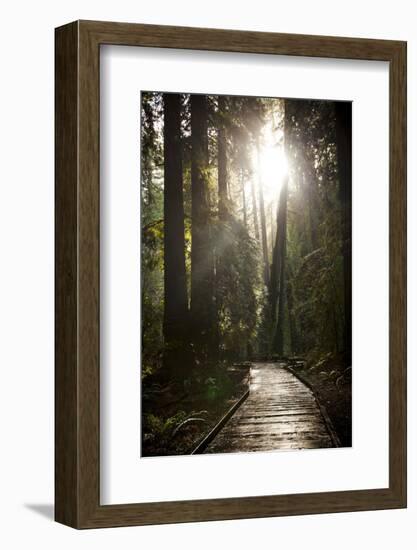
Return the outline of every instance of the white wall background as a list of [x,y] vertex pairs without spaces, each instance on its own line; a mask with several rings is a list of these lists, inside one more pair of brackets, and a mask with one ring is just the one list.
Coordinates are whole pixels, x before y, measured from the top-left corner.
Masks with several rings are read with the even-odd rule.
[[[417,509],[417,337],[417,195],[416,182],[417,112],[417,12],[411,0],[386,1],[354,0],[344,3],[324,0],[279,3],[275,0],[261,0],[245,5],[239,0],[200,2],[184,0],[141,3],[124,0],[77,0],[58,2],[15,0],[1,6],[0,121],[0,183],[2,193],[0,203],[0,346],[2,379],[0,386],[0,545],[8,549],[30,547],[51,549],[116,548],[186,548],[268,547],[339,549],[365,548],[368,544],[380,550],[396,547],[403,549],[415,548]],[[408,40],[409,64],[408,82],[409,96],[409,501],[408,510],[164,526],[77,532],[52,522],[53,481],[53,235],[54,27],[79,18],[164,24],[397,39]]]

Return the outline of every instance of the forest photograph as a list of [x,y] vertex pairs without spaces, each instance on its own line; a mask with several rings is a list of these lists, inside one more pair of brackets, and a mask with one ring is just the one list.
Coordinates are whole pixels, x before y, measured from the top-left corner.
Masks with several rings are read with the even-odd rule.
[[352,446],[352,103],[343,101],[142,91],[140,96],[141,292],[141,431],[141,457],[219,453],[316,449]]

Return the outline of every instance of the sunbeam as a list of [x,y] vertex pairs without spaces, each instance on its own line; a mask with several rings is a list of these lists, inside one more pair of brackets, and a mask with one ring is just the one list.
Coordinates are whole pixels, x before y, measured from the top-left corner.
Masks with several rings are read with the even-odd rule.
[[284,150],[282,146],[267,145],[260,150],[258,182],[262,185],[265,199],[266,202],[274,201],[278,199],[282,185],[288,173],[288,162]]

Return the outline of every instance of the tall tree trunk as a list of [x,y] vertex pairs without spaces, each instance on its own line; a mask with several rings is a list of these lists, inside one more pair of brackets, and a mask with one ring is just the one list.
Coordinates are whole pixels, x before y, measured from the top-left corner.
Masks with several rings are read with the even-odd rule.
[[[280,356],[283,356],[284,346],[284,333],[285,313],[286,291],[286,252],[287,230],[287,212],[288,190],[288,175],[284,181],[280,192],[279,205],[277,215],[277,228],[271,273],[271,287],[270,294],[272,317],[272,321],[275,328],[272,340],[272,350]],[[291,103],[285,100],[284,131],[285,149],[287,158],[290,158],[291,121]]]
[[[273,256],[274,244],[276,240],[276,213],[274,217],[274,205],[273,201],[271,201],[270,206],[270,236],[271,248],[270,253],[271,265],[273,260]],[[276,205],[276,212],[278,208],[278,202]]]
[[271,307],[272,321],[275,322],[277,318],[277,308],[280,289],[281,266],[284,249],[284,245],[286,238],[286,226],[287,194],[287,181],[285,181],[281,189],[277,212],[276,223],[277,227],[275,235],[275,241],[272,261],[270,283],[270,303]]
[[216,349],[220,354],[220,325],[223,302],[222,289],[226,283],[227,257],[229,246],[229,240],[225,224],[229,218],[228,207],[227,138],[225,121],[226,99],[224,96],[218,96],[218,107],[217,148],[218,176],[218,209],[220,225],[218,236],[214,250],[215,258],[215,280],[215,295],[216,333],[215,337],[216,343]]
[[259,242],[260,239],[259,228],[258,218],[257,205],[256,199],[255,184],[253,176],[251,178],[251,191],[252,195],[253,215],[254,224],[255,236],[256,240]]
[[219,96],[218,100],[219,118],[220,119],[217,133],[218,153],[218,189],[219,211],[219,218],[224,221],[226,217],[227,209],[227,151],[226,130],[223,118],[226,107],[226,101],[224,96]]
[[182,172],[182,158],[180,128],[180,114],[181,100],[179,94],[164,94],[163,98],[164,106],[164,317],[163,328],[165,348],[164,357],[164,364],[171,370],[173,375],[182,373],[184,365],[179,365],[180,358],[184,356],[184,349],[187,345],[187,336],[188,304],[185,261],[183,185]]
[[352,104],[348,102],[336,102],[335,106],[336,124],[336,134],[339,180],[339,193],[342,210],[343,243],[342,248],[343,256],[344,278],[344,295],[345,317],[344,344],[344,349],[349,366],[352,360],[352,264],[351,237],[352,223],[351,219],[352,197]]
[[142,96],[142,119],[141,124],[142,156],[141,160],[142,178],[142,185],[144,185],[147,192],[144,198],[148,206],[152,205],[154,201],[154,196],[152,187],[153,171],[153,163],[152,154],[155,143],[154,115],[151,103],[151,98],[152,94],[144,92]]
[[289,267],[287,271],[288,279],[286,286],[286,293],[288,312],[290,333],[291,339],[291,349],[292,353],[299,353],[299,344],[298,331],[294,309],[293,282],[293,274]]
[[210,233],[210,216],[208,194],[208,136],[207,131],[208,117],[206,96],[191,94],[191,197],[192,201],[191,218],[191,312],[193,335],[196,354],[200,360],[207,360],[213,355],[214,313],[214,259]]
[[[278,211],[277,224],[276,253],[276,262],[275,269],[276,271],[274,302],[273,306],[276,313],[276,324],[273,339],[273,343],[272,347],[274,352],[281,356],[283,355],[284,347],[284,330],[285,312],[286,290],[286,268],[287,214],[288,182],[288,178],[285,179],[280,195],[280,203]],[[271,285],[272,283],[272,275],[271,277]]]
[[[276,322],[277,310],[277,305],[279,286],[280,265],[281,259],[281,250],[282,244],[279,239],[280,233],[278,227],[277,229],[272,255],[269,296],[270,304],[271,319],[273,326]],[[278,205],[277,214],[277,224],[279,217],[279,207]]]
[[318,207],[316,193],[316,174],[313,161],[309,159],[304,159],[304,188],[306,191],[307,196],[308,212],[309,225],[310,231],[311,251],[315,250],[319,247],[318,242]]
[[244,173],[242,168],[240,171],[241,186],[242,196],[243,220],[243,222],[246,229],[247,227],[247,214],[246,201],[245,186]]
[[[269,288],[270,282],[270,271],[268,250],[267,237],[266,224],[265,211],[263,191],[263,183],[260,168],[260,153],[259,136],[257,139],[257,149],[258,171],[259,204],[261,225],[262,246],[264,266],[264,283],[267,288]],[[271,230],[271,236],[272,234],[272,228]]]

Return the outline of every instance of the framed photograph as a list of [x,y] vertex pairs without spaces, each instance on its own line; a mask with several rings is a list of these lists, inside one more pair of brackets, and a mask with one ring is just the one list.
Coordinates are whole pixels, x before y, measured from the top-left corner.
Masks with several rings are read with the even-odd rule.
[[56,520],[76,529],[397,508],[406,507],[406,42],[84,21],[76,21],[56,30]]

